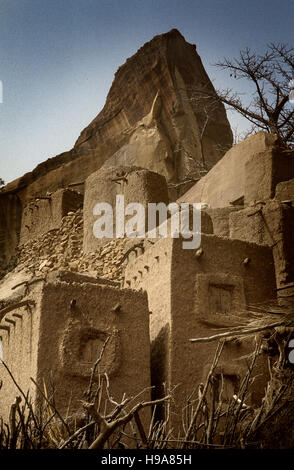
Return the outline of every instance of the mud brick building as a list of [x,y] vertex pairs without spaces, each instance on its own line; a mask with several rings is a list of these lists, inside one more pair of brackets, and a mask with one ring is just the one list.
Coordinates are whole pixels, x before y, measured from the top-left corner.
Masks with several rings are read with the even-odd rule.
[[[215,329],[241,324],[243,318],[257,307],[264,306],[275,296],[275,281],[273,256],[270,248],[250,243],[202,234],[200,250],[183,250],[181,239],[163,239],[154,244],[152,248],[131,261],[125,270],[125,285],[134,289],[147,291],[150,312],[150,323],[151,347],[152,354],[151,367],[153,384],[157,384],[156,394],[163,394],[161,386],[164,382],[168,389],[178,385],[175,391],[176,401],[179,405],[177,421],[174,417],[176,427],[181,425],[181,405],[199,384],[204,382],[215,352],[215,344],[211,343],[195,345],[189,342],[191,338],[214,335]],[[218,374],[222,373],[227,379],[231,395],[237,390],[241,379],[247,371],[247,362],[237,358],[246,355],[252,346],[245,341],[226,345],[218,367]],[[260,401],[266,385],[267,365],[261,361],[255,373],[262,373],[262,377],[257,380],[250,399],[256,403]]]
[[[103,109],[78,138],[73,149],[44,162],[31,172],[0,189],[0,355],[24,390],[31,389],[35,406],[41,400],[29,377],[34,378],[41,388],[51,375],[57,384],[56,400],[61,411],[66,409],[71,390],[72,411],[78,412],[91,366],[109,335],[101,368],[109,377],[111,392],[119,401],[124,393],[131,396],[153,384],[153,396],[162,396],[164,387],[179,385],[175,392],[177,412],[173,418],[174,429],[179,430],[181,408],[194,387],[196,391],[204,381],[215,350],[215,344],[192,344],[189,339],[209,336],[232,326],[238,326],[255,311],[266,314],[270,303],[293,305],[294,287],[293,214],[294,188],[294,151],[282,146],[276,135],[259,132],[232,147],[232,134],[222,102],[218,102],[203,139],[201,133],[207,101],[193,100],[195,90],[215,92],[194,45],[188,44],[178,31],[172,30],[146,44],[118,70]],[[124,195],[125,203],[140,202],[145,208],[149,202],[202,203],[201,245],[196,249],[183,249],[181,238],[144,239],[126,238],[97,240],[93,234],[95,203],[104,202],[114,205],[118,194]],[[216,373],[225,377],[225,399],[231,398],[247,370],[246,358],[255,347],[248,339],[226,343]],[[0,415],[8,419],[10,408],[18,392],[4,366],[0,363]],[[253,406],[261,401],[268,378],[265,357],[260,355],[255,380],[249,399]]]
[[[91,370],[105,342],[109,338],[99,369],[100,374],[106,373],[110,382],[109,392],[114,400],[121,400],[124,392],[129,396],[139,393],[150,386],[150,366],[149,313],[146,294],[135,292],[129,289],[122,289],[113,281],[95,279],[74,273],[53,271],[45,279],[35,279],[27,280],[24,296],[19,295],[18,301],[12,300],[0,322],[0,331],[5,362],[23,391],[30,390],[35,404],[42,397],[30,379],[32,376],[40,385],[45,384],[48,391],[52,379],[55,387],[55,398],[57,409],[65,414],[69,404],[72,411],[79,409],[81,400],[90,380]],[[0,415],[9,419],[10,400],[15,390],[14,385],[1,366]],[[134,348],[132,339],[136,336],[141,337]],[[147,391],[144,398],[150,397]]]

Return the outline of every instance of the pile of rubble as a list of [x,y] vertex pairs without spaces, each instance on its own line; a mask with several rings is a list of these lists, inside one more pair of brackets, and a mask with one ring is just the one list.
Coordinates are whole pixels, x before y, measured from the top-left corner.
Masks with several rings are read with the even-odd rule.
[[130,248],[135,241],[126,239],[114,239],[102,247],[98,247],[96,251],[88,254],[83,254],[83,213],[81,208],[74,212],[69,212],[67,216],[63,217],[61,228],[52,230],[41,236],[19,247],[18,256],[18,263],[15,272],[26,268],[35,276],[43,275],[50,271],[58,269],[90,274],[94,277],[101,277],[119,281],[122,281],[123,277],[124,265],[123,260],[125,254]]
[[63,217],[60,229],[52,230],[38,238],[33,239],[27,243],[19,247],[18,258],[19,267],[28,267],[35,275],[42,274],[54,269],[65,268],[70,269],[72,263],[77,263],[81,255],[83,234],[83,215],[81,209],[74,212],[69,212],[67,216]]

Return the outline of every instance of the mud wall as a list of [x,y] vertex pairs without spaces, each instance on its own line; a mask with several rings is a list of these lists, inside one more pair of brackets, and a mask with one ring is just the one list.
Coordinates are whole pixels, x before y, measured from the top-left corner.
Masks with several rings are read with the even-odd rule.
[[233,147],[224,156],[207,174],[186,193],[180,199],[180,201],[189,202],[201,202],[209,204],[211,208],[226,207],[232,204],[238,204],[243,203],[248,204],[255,201],[268,199],[274,196],[276,186],[279,182],[288,180],[293,178],[294,167],[293,164],[293,152],[286,152],[278,147],[277,136],[263,132],[259,132]]
[[[76,274],[64,275],[54,272],[49,275],[43,289],[42,314],[40,329],[40,351],[38,359],[38,380],[40,381],[47,377],[49,372],[55,377],[56,385],[56,402],[60,409],[65,410],[69,399],[68,390],[72,390],[72,409],[80,408],[80,401],[90,379],[92,365],[97,360],[107,336],[110,336],[99,370],[102,373],[107,372],[110,384],[109,393],[115,400],[120,401],[124,392],[128,396],[134,396],[150,385],[150,354],[149,331],[149,315],[146,294],[134,292],[130,290],[122,290],[110,281],[101,281],[80,276]],[[141,339],[134,343],[134,337]],[[148,398],[148,391],[143,398]],[[54,327],[58,323],[58,330]]]
[[230,236],[236,239],[245,240],[261,244],[270,246],[273,251],[275,265],[277,288],[285,284],[294,282],[294,251],[293,246],[294,224],[294,208],[287,203],[282,203],[276,199],[272,199],[265,203],[261,203],[243,210],[236,212],[230,214]]
[[[88,253],[108,243],[111,239],[105,237],[101,239],[95,238],[93,231],[94,224],[98,217],[93,214],[93,209],[97,203],[109,203],[113,211],[113,221],[112,225],[114,238],[116,235],[116,195],[123,195],[125,199],[125,205],[132,202],[141,203],[146,209],[149,202],[159,202],[168,203],[168,196],[166,180],[162,175],[140,168],[134,167],[113,167],[100,170],[94,173],[86,180],[84,206],[84,236],[83,247],[84,253]],[[145,226],[147,231],[147,211],[146,211]]]
[[[249,243],[202,234],[201,250],[183,250],[181,239],[162,239],[144,254],[129,262],[125,275],[125,282],[134,289],[147,290],[149,307],[152,311],[151,324],[153,367],[152,375],[156,377],[158,383],[164,379],[168,387],[181,384],[176,390],[176,403],[184,404],[187,397],[205,378],[206,369],[211,363],[216,346],[213,342],[196,345],[189,342],[189,338],[213,335],[220,328],[240,325],[243,317],[248,315],[248,311],[263,308],[275,297],[275,282],[274,265],[271,249]],[[246,342],[229,344],[225,347],[219,367],[226,375],[239,381],[246,370],[246,361],[237,361],[240,357],[252,350],[253,345]],[[251,398],[252,402],[258,402],[263,395],[267,377],[262,360],[258,370],[263,372],[262,380],[257,381]],[[175,426],[181,426],[180,420],[175,418]],[[163,299],[168,299],[168,303],[162,304]],[[160,367],[157,369],[157,354]],[[165,373],[160,377],[161,370]],[[163,335],[165,330],[169,335]]]
[[14,264],[14,259],[19,240],[21,226],[22,210],[22,206],[20,200],[16,195],[11,194],[0,198],[0,276],[9,266]]
[[[30,389],[30,396],[34,402],[36,398],[36,389],[29,377],[36,379],[38,371],[38,364],[40,329],[41,303],[41,296],[42,284],[39,282],[32,287],[28,295],[24,297],[21,301],[30,301],[28,305],[18,306],[18,302],[12,303],[11,307],[17,305],[2,317],[0,323],[0,335],[2,339],[2,348],[3,360],[10,370],[18,384],[25,393]],[[0,416],[8,423],[10,407],[19,393],[4,366],[0,362],[0,382],[2,386],[0,389]]]
[[83,206],[83,196],[75,191],[60,189],[51,195],[43,198],[42,199],[38,198],[32,201],[25,207],[23,212],[20,236],[20,245],[24,244],[38,237],[51,230],[55,230],[61,227],[63,217],[69,213],[67,212],[75,211]]
[[[121,290],[116,283],[105,280],[99,280],[76,274],[56,271],[47,275],[46,281],[40,282],[30,290],[29,297],[36,304],[27,311],[22,308],[12,310],[2,318],[0,327],[8,326],[9,330],[0,328],[4,359],[23,390],[30,389],[36,405],[40,399],[40,395],[35,393],[30,377],[35,378],[42,387],[44,382],[50,391],[50,377],[55,385],[55,399],[58,410],[65,415],[70,401],[70,412],[77,412],[81,407],[81,400],[90,380],[92,366],[97,359],[108,336],[109,338],[99,369],[100,374],[107,373],[110,382],[109,393],[115,400],[120,401],[124,392],[128,396],[133,396],[150,386],[150,363],[149,314],[146,294],[127,289]],[[0,378],[2,385],[0,392],[0,415],[7,419],[10,406],[18,392],[5,371],[4,366],[0,364]],[[141,399],[148,399],[150,393],[146,390]],[[139,337],[139,341],[134,342],[133,337]],[[96,378],[93,386],[97,386]]]

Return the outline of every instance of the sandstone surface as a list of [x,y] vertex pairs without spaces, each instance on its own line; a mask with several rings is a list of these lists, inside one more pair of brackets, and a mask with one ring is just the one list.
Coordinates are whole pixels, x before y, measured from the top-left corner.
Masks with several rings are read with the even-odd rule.
[[[213,86],[203,66],[195,45],[189,44],[178,30],[174,29],[167,33],[156,36],[142,47],[117,70],[104,107],[94,120],[84,129],[71,150],[42,162],[32,171],[6,185],[0,192],[0,212],[2,224],[0,228],[0,263],[6,268],[13,266],[20,231],[23,208],[37,198],[44,197],[60,189],[73,188],[83,193],[85,179],[102,166],[139,166],[163,175],[168,182],[170,199],[175,200],[188,189],[220,159],[232,144],[232,133],[223,104],[218,100]],[[10,238],[9,247],[6,240]]]
[[[232,144],[232,134],[224,107],[215,97],[215,91],[209,79],[194,45],[187,43],[182,35],[176,29],[155,37],[141,48],[118,69],[106,100],[105,106],[95,119],[82,131],[73,149],[39,164],[33,171],[10,183],[2,190],[2,194],[17,193],[22,202],[47,191],[54,191],[69,184],[81,181],[94,171],[100,168],[105,161],[120,150],[123,154],[125,145],[132,146],[137,138],[142,140],[139,158],[149,167],[153,157],[159,163],[152,162],[153,169],[175,180],[198,174],[202,169],[208,170],[217,162]],[[200,135],[206,120],[207,97],[204,93],[210,93],[213,106],[201,143]],[[152,135],[156,139],[150,152],[147,144],[152,140]]]

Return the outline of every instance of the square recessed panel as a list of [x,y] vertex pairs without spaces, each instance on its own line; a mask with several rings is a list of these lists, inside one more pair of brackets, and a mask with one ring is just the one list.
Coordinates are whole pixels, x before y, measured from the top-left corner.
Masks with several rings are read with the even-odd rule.
[[210,283],[208,288],[209,306],[210,314],[218,314],[225,315],[231,314],[233,301],[232,299],[234,288],[234,286],[230,285],[222,285],[214,284]]
[[242,316],[247,310],[242,277],[235,276],[225,273],[211,273],[205,274],[201,273],[196,276],[195,291],[195,312],[198,318],[204,320],[215,319],[220,318],[225,320],[234,317]]

